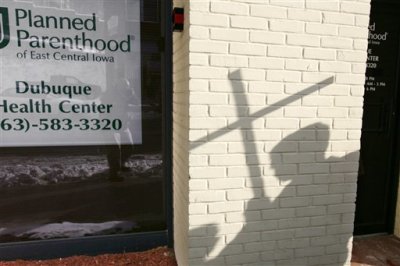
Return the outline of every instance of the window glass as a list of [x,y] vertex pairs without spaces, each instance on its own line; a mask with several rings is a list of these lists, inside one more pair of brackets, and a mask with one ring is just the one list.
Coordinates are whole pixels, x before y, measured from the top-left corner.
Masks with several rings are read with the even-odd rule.
[[0,214],[0,243],[23,241],[119,234],[165,230],[166,226],[164,199],[163,128],[163,82],[162,61],[160,5],[158,1],[119,0],[10,0],[1,3],[0,8]]

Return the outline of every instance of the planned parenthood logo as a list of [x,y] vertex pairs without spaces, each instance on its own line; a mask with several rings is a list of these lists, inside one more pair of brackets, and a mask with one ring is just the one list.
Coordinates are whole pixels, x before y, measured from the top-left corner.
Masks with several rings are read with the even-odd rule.
[[0,7],[0,49],[4,48],[5,47],[9,44],[10,38],[9,18],[8,13],[8,9],[3,7]]

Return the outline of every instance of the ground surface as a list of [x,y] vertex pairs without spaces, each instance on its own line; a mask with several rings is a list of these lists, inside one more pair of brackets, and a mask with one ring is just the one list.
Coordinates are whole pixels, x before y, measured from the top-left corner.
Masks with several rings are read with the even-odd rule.
[[379,266],[400,266],[400,239],[393,236],[377,236],[375,237],[369,237],[355,238],[353,243],[352,266],[364,266],[368,265]]
[[[0,266],[69,266],[116,265],[120,266],[124,265],[128,266],[133,265],[156,266],[177,266],[173,251],[164,247],[158,248],[143,252],[119,254],[112,254],[100,255],[95,257],[83,256],[78,256],[54,260],[38,261],[24,261],[0,262]],[[355,238],[353,242],[352,266],[400,266],[400,239],[393,236],[378,236],[372,237]]]
[[105,265],[109,266],[113,265],[124,266],[138,265],[149,266],[177,266],[172,250],[162,247],[158,248],[143,252],[119,254],[112,254],[100,255],[95,257],[83,256],[78,256],[61,259],[40,261],[22,261],[4,262],[0,262],[0,266],[84,266]]

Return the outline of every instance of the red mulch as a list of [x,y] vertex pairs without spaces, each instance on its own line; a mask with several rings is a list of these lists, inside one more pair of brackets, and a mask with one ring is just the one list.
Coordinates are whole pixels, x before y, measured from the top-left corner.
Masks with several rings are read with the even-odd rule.
[[0,266],[82,266],[105,265],[109,266],[114,265],[119,266],[132,265],[155,266],[177,266],[177,264],[172,250],[165,247],[160,247],[158,248],[143,252],[128,253],[120,254],[106,254],[93,257],[89,256],[78,256],[49,260],[27,261],[20,260],[9,262],[0,262]]

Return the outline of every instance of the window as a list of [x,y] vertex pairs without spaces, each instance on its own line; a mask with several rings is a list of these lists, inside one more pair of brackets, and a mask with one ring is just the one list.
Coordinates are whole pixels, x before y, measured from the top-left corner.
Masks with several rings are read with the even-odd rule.
[[[159,47],[162,31],[159,1],[152,1],[145,5],[138,0],[87,0],[19,1],[13,0],[2,4],[9,12],[11,42],[1,50],[0,112],[0,214],[0,243],[50,239],[69,238],[166,230],[165,180],[164,95],[163,51]],[[22,108],[28,108],[30,112],[24,112]]]

